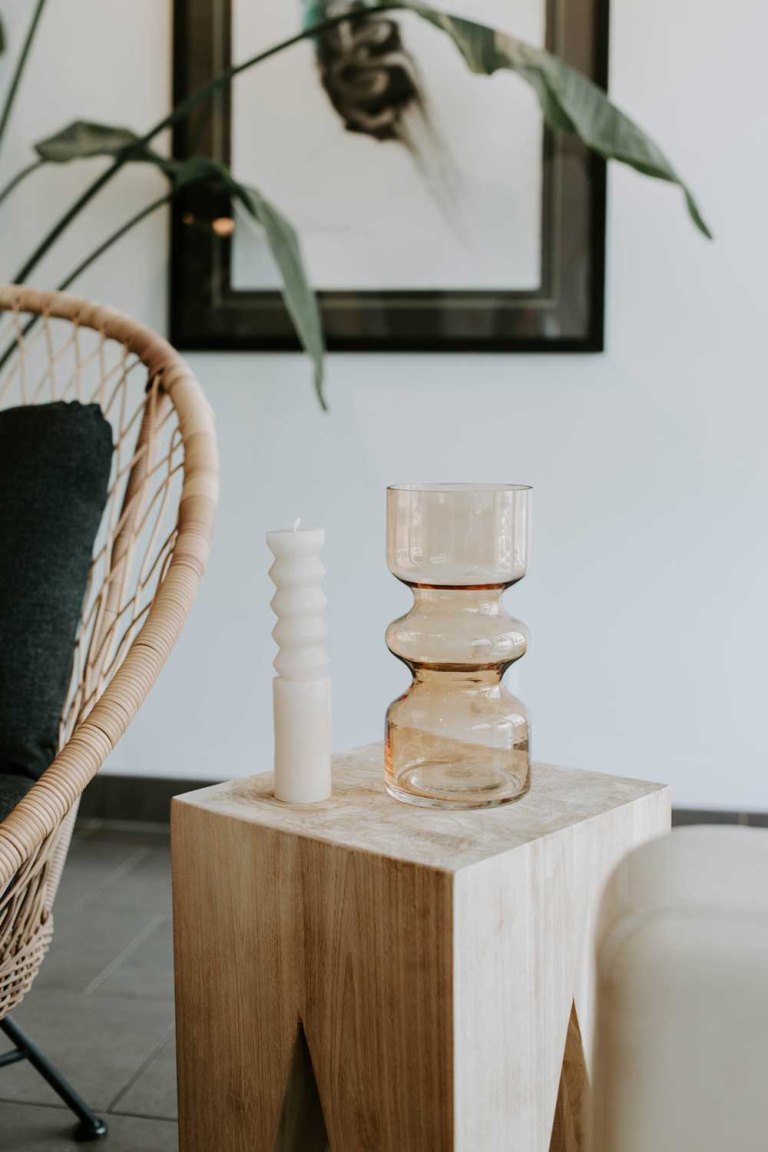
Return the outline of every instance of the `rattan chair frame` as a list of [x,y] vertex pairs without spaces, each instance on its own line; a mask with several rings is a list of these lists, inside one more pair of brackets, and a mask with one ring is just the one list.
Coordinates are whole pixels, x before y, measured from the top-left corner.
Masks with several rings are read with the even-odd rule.
[[[0,1021],[27,993],[49,946],[53,930],[52,907],[81,794],[111,752],[149,692],[176,641],[194,599],[208,557],[218,492],[218,456],[212,413],[192,370],[166,340],[125,314],[72,295],[12,286],[0,287],[0,321],[6,322],[17,348],[0,383],[0,406],[5,406],[13,386],[24,403],[72,396],[99,401],[117,429],[110,511],[105,540],[91,568],[102,576],[87,596],[74,653],[72,685],[62,719],[58,754],[37,782],[0,825]],[[27,377],[33,339],[45,368],[37,385]],[[137,407],[131,414],[126,401],[129,380],[138,377],[140,389]],[[82,391],[89,362],[98,379],[94,393]],[[95,347],[87,357],[81,348],[86,331]],[[172,520],[170,532],[162,533],[162,517]],[[66,360],[71,368],[63,385],[61,368]],[[36,319],[34,334],[26,330],[25,319]],[[110,368],[108,353],[120,353]],[[57,345],[56,336],[64,329],[66,338]],[[174,487],[179,490],[177,507],[172,500]]]

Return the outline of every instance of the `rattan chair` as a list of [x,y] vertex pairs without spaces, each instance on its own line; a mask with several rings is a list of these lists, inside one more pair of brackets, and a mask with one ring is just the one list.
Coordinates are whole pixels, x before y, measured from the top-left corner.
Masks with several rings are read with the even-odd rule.
[[53,905],[81,794],[119,740],[153,684],[178,637],[197,590],[207,558],[217,497],[217,450],[211,411],[189,367],[166,341],[123,314],[70,295],[10,286],[0,288],[0,354],[13,345],[0,376],[0,407],[65,399],[98,402],[113,428],[115,449],[107,505],[95,550],[74,652],[71,685],[61,721],[57,756],[45,773],[0,825],[0,1026],[15,1046],[0,1057],[0,1065],[26,1058],[36,1067],[78,1116],[77,1138],[95,1139],[107,1129],[7,1016],[29,990],[53,935]]

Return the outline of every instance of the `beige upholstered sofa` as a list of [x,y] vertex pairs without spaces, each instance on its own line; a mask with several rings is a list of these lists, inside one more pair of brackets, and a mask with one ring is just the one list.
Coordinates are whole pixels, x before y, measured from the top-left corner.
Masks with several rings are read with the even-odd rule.
[[768,830],[737,827],[696,827],[673,832],[634,851],[618,867],[605,894],[597,948],[598,986],[592,1152],[757,1152],[768,1147]]

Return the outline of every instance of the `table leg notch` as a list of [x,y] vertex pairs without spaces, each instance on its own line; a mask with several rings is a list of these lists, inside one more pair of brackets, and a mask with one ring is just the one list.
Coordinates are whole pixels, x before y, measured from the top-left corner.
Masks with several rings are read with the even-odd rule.
[[330,1152],[329,1141],[318,1088],[303,1022],[299,1019],[297,1032],[272,1152]]
[[550,1146],[550,1152],[582,1152],[586,1147],[586,1134],[584,1130],[584,1114],[589,1091],[589,1080],[581,1033],[575,1003],[572,1002]]

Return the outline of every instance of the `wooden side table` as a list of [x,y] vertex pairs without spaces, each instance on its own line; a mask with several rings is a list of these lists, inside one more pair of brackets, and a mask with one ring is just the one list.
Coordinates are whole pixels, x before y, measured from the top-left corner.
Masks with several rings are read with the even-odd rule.
[[579,1102],[589,1080],[592,1015],[591,931],[602,885],[618,859],[636,844],[666,831],[670,824],[669,790],[660,785],[541,765],[534,766],[531,792],[516,804],[489,811],[448,812],[399,805],[385,794],[382,781],[382,748],[377,745],[334,758],[334,798],[311,808],[283,805],[272,798],[270,774],[218,785],[173,800],[172,825],[180,1126],[181,1152],[369,1152],[576,1152],[583,1147]]

